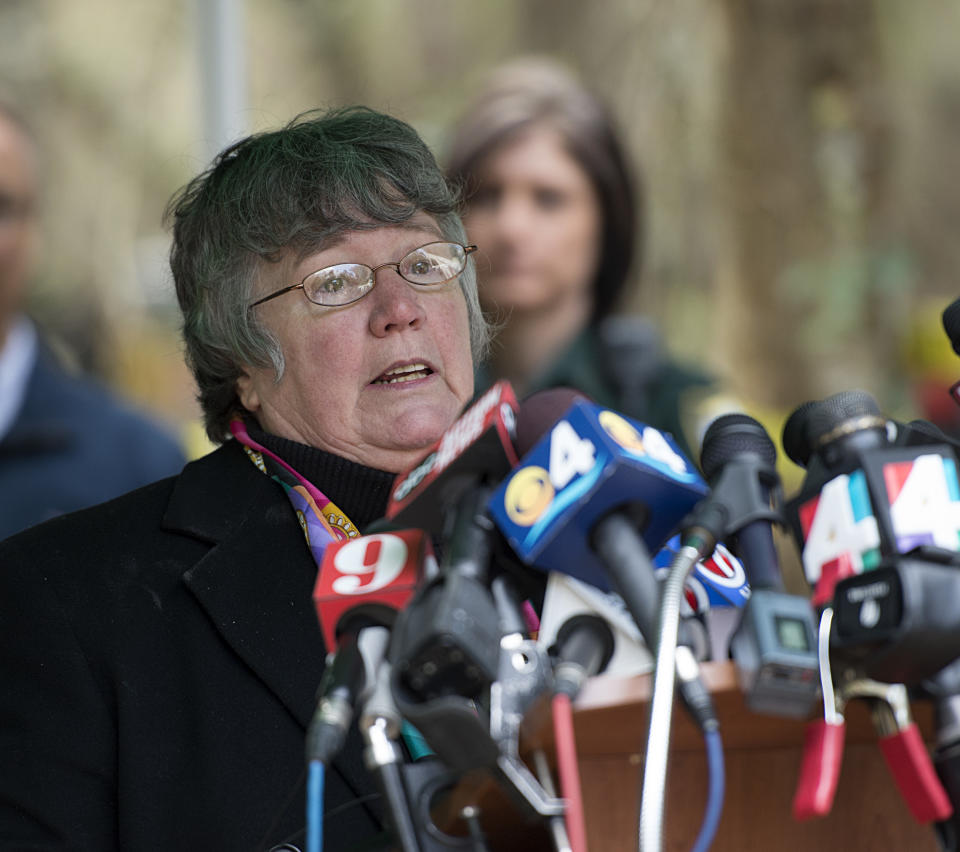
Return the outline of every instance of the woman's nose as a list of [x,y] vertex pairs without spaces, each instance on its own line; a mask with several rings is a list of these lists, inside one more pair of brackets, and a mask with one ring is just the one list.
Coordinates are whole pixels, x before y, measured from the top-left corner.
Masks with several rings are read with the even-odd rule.
[[531,225],[531,211],[530,206],[523,198],[516,195],[505,195],[497,206],[493,214],[493,227],[496,237],[499,241],[508,242],[523,240]]
[[392,332],[418,328],[422,325],[425,319],[425,313],[420,302],[419,294],[415,291],[414,286],[402,278],[394,265],[384,265],[375,272],[376,280],[375,285],[365,300],[371,304],[369,324],[372,333],[377,336],[384,336]]

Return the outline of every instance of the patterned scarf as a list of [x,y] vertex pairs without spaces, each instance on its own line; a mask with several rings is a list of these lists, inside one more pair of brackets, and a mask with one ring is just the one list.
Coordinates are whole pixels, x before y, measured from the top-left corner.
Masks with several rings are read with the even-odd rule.
[[253,439],[241,419],[235,417],[230,424],[230,431],[243,446],[248,457],[259,470],[281,484],[295,511],[310,550],[318,566],[322,563],[324,551],[331,541],[357,537],[361,533],[344,512],[314,485],[280,457]]

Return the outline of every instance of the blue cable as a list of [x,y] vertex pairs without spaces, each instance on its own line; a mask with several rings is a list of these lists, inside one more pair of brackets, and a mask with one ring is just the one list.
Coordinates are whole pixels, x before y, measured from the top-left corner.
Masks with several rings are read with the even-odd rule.
[[691,852],[707,852],[715,838],[722,811],[725,792],[725,780],[724,757],[719,729],[704,730],[704,736],[707,756],[709,784],[707,802],[702,826]]
[[306,817],[307,827],[306,852],[322,852],[323,846],[323,808],[325,769],[324,764],[317,760],[311,760],[309,764],[306,803]]

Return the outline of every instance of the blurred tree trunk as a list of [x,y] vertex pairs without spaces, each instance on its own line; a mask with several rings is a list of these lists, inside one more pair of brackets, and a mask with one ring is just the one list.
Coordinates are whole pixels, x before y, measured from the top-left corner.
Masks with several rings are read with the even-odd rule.
[[846,345],[859,329],[869,342],[885,325],[872,299],[887,267],[885,204],[890,167],[881,94],[883,79],[873,0],[725,0],[729,42],[728,62],[722,89],[721,171],[731,251],[716,291],[715,325],[720,360],[743,397],[782,408],[839,390],[876,370],[890,354],[882,339],[857,347]]

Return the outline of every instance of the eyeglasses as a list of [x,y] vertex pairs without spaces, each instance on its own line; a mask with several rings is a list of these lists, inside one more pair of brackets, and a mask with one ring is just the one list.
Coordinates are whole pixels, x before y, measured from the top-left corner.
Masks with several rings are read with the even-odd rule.
[[416,248],[397,262],[388,262],[372,268],[364,264],[350,263],[339,264],[323,268],[307,275],[301,282],[281,289],[250,304],[249,309],[296,289],[301,289],[309,301],[322,306],[344,306],[360,300],[375,287],[377,270],[392,266],[404,280],[416,286],[427,287],[445,284],[462,273],[466,266],[467,256],[477,250],[477,246],[446,242],[433,242]]

